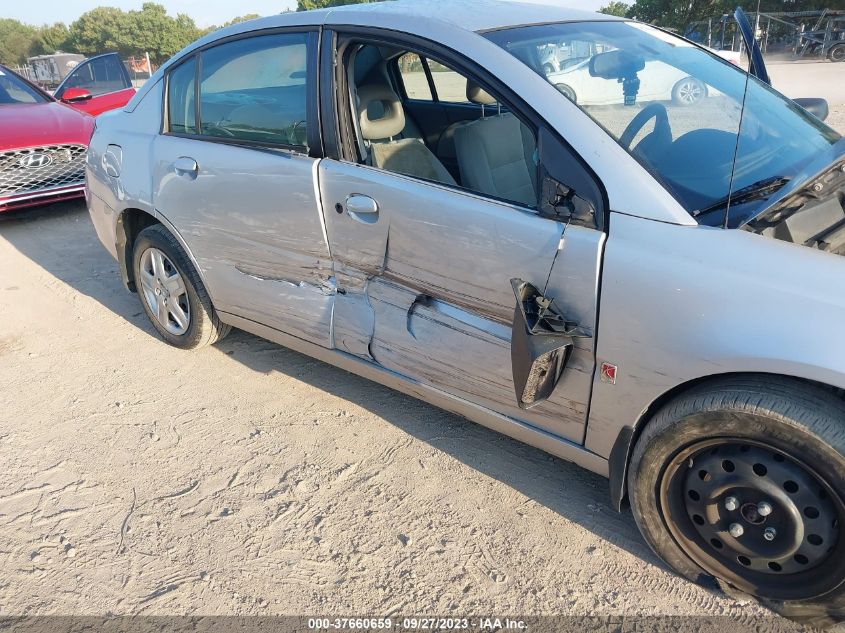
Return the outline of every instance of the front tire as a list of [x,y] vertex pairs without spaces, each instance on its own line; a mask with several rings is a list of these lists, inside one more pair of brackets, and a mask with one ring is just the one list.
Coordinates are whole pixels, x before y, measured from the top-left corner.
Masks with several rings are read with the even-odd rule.
[[677,82],[672,91],[672,100],[675,105],[685,107],[693,106],[706,97],[707,93],[706,86],[699,80],[693,77],[687,77]]
[[828,58],[833,62],[845,62],[845,44],[839,44],[831,48],[828,53]]
[[224,338],[230,331],[230,327],[220,321],[199,276],[185,253],[172,234],[158,223],[145,229],[138,236],[134,245],[133,259],[135,284],[144,310],[153,325],[162,338],[173,346],[183,349],[196,349],[210,345]]
[[671,567],[694,582],[713,577],[760,600],[781,614],[814,623],[829,623],[845,617],[845,403],[837,395],[816,386],[782,378],[738,377],[701,385],[664,407],[645,428],[632,455],[628,488],[634,517],[647,542]]

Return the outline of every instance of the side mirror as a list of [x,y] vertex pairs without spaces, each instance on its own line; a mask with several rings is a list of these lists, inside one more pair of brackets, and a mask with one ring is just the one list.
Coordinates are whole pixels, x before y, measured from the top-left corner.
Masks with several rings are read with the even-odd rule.
[[555,309],[553,300],[546,298],[535,286],[520,279],[512,279],[511,284],[516,297],[516,305],[512,332],[511,349],[513,377],[518,405],[523,409],[531,408],[550,397],[562,375],[571,351],[574,338],[591,338],[591,333],[568,321]]
[[89,100],[94,96],[87,89],[73,87],[65,89],[60,98],[61,101],[67,103],[76,103]]
[[821,121],[825,121],[829,115],[829,106],[827,100],[820,98],[798,98],[793,100],[797,104],[816,117]]

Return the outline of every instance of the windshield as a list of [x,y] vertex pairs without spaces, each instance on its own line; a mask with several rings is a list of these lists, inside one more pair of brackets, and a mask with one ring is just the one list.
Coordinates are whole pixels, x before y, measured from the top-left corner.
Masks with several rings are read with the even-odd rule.
[[43,103],[48,101],[43,95],[16,76],[11,74],[0,66],[0,105],[17,104],[24,104]]
[[[489,32],[485,36],[517,57],[556,87],[563,97],[572,100],[638,160],[667,188],[686,210],[704,224],[723,225],[730,191],[739,196],[740,205],[731,208],[731,226],[756,213],[765,202],[820,154],[829,152],[840,136],[796,104],[716,54],[653,27],[635,22],[605,21],[540,25]],[[734,217],[734,208],[742,217]],[[735,154],[736,170],[732,177]]]

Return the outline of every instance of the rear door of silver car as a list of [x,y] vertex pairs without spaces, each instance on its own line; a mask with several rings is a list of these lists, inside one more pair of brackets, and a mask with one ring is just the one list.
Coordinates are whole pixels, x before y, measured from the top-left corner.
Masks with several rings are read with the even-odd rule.
[[187,57],[168,74],[163,133],[155,139],[153,196],[156,210],[177,227],[200,266],[207,287],[218,311],[241,316],[324,346],[329,346],[333,287],[330,258],[313,177],[320,143],[316,112],[317,31],[296,29],[234,37]]

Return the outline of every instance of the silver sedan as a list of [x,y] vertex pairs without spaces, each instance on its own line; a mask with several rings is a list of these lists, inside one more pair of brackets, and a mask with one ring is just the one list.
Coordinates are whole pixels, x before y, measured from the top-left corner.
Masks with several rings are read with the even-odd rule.
[[[433,403],[608,477],[614,505],[628,501],[647,542],[673,569],[695,581],[712,576],[792,617],[827,623],[845,615],[845,292],[845,160],[845,142],[818,118],[765,83],[711,52],[650,25],[555,7],[475,0],[455,4],[416,0],[274,16],[227,27],[191,45],[162,67],[124,110],[99,118],[87,161],[88,201],[95,228],[161,337],[189,350],[217,342],[235,326]],[[550,54],[561,68],[580,67],[577,97],[560,92],[547,68]],[[674,98],[664,78],[699,87],[695,101]]]

